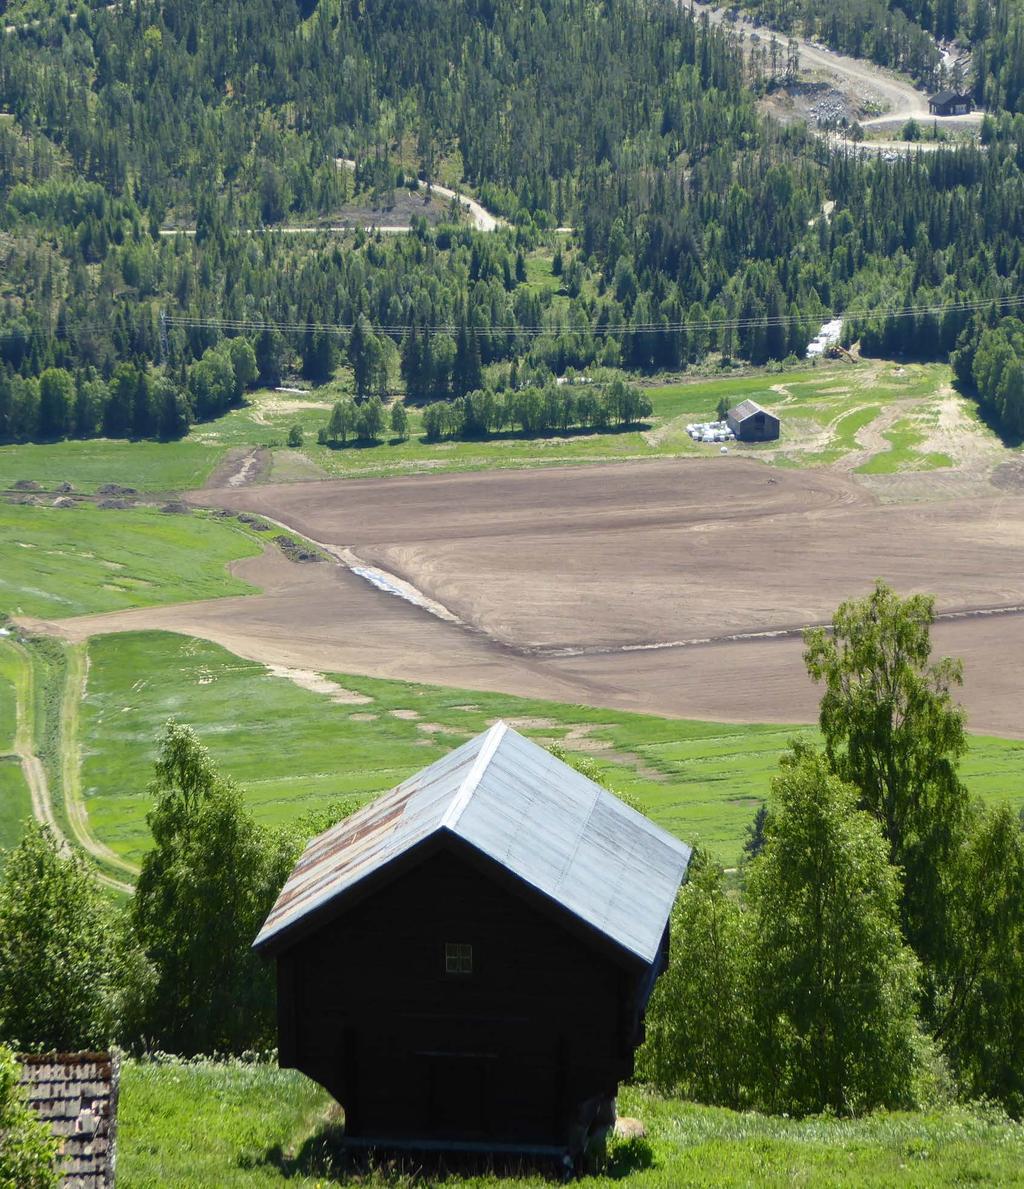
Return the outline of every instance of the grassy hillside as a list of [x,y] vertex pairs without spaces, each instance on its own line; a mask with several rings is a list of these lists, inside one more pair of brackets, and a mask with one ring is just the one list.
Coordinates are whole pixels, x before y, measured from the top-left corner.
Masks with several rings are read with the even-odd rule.
[[134,488],[140,492],[169,492],[201,487],[222,455],[221,450],[191,439],[167,443],[98,439],[39,444],[0,446],[0,489],[8,488],[22,480],[34,481],[44,488],[51,489],[68,482],[80,491],[91,492],[111,483]]
[[[620,1184],[642,1187],[789,1185],[884,1186],[1021,1185],[1024,1181],[1024,1129],[992,1114],[952,1108],[925,1113],[880,1114],[856,1121],[816,1118],[797,1121],[700,1107],[626,1087],[619,1096],[620,1113],[641,1118],[648,1131],[648,1139],[612,1147],[607,1170],[576,1182],[587,1188]],[[125,1189],[158,1186],[208,1187],[349,1184],[397,1186],[437,1182],[431,1170],[386,1168],[370,1175],[347,1175],[330,1156],[330,1140],[338,1115],[327,1095],[299,1074],[269,1066],[206,1063],[154,1065],[128,1061],[123,1068],[119,1117],[118,1183]],[[537,1171],[514,1177],[470,1176],[451,1179],[466,1186],[537,1187],[553,1183]]]
[[[701,840],[731,866],[738,862],[745,831],[767,790],[780,754],[793,734],[814,735],[810,728],[701,723],[347,675],[335,677],[337,693],[315,692],[208,642],[164,633],[147,632],[93,638],[89,646],[89,679],[81,716],[83,769],[82,786],[94,834],[127,859],[137,861],[149,841],[145,818],[156,738],[168,717],[176,716],[196,727],[219,765],[242,784],[259,819],[269,825],[287,822],[343,796],[365,799],[388,788],[503,716],[536,740],[563,742],[569,750],[591,755],[609,774],[613,787],[638,797],[657,821],[688,841]],[[977,738],[966,768],[969,784],[978,794],[1024,802],[1024,743]]]
[[228,575],[226,567],[230,561],[259,553],[260,545],[233,522],[227,523],[201,515],[169,515],[150,508],[118,510],[83,504],[69,509],[0,504],[0,611],[50,618],[253,592],[253,587]]

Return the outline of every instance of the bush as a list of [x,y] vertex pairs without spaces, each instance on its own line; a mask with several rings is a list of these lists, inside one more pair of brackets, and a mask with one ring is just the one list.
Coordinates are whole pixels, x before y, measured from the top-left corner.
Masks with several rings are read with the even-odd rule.
[[304,441],[303,431],[300,425],[296,424],[289,428],[287,439],[287,445],[292,448],[301,447]]
[[113,915],[90,870],[76,853],[63,857],[53,836],[45,827],[31,826],[18,846],[9,854],[0,885],[0,1027],[5,1038],[14,1038],[25,1048],[68,1050],[106,1047],[115,1031],[114,1002],[115,937]]
[[57,1146],[46,1124],[38,1120],[24,1102],[18,1084],[20,1071],[16,1060],[8,1048],[0,1045],[0,1186],[11,1189],[54,1189],[61,1182],[56,1170]]

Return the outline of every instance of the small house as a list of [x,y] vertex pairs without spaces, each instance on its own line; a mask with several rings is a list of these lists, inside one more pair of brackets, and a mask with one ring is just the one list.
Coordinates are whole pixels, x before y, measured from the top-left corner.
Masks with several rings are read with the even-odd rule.
[[58,1172],[62,1189],[113,1189],[115,1182],[116,1128],[119,1082],[119,1060],[117,1054],[84,1052],[20,1055],[21,1075],[19,1081],[29,1107],[50,1129],[59,1146]]
[[727,413],[727,425],[737,440],[748,442],[777,440],[780,435],[780,418],[753,401],[748,398]]
[[943,90],[930,97],[928,101],[930,114],[941,117],[966,114],[971,112],[973,108],[973,103],[970,95],[951,90]]
[[277,961],[279,1061],[321,1083],[345,1109],[345,1143],[388,1148],[485,1150],[567,1156],[613,1120],[617,1085],[633,1073],[634,1050],[643,1039],[645,1008],[668,954],[670,912],[690,859],[690,848],[533,742],[500,722],[309,842],[253,946]]

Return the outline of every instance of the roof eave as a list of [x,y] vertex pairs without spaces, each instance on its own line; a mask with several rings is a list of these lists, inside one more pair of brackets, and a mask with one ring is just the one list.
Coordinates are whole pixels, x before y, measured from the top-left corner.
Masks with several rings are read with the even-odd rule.
[[317,930],[325,920],[329,919],[342,909],[346,910],[443,848],[456,835],[447,827],[443,825],[379,866],[371,868],[355,882],[341,889],[290,922],[285,922],[271,930],[262,930],[250,947],[264,958],[274,957]]

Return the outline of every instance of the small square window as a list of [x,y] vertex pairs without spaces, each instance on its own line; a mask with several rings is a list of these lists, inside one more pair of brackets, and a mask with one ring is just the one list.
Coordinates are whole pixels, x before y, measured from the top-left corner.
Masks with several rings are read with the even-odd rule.
[[445,973],[457,975],[471,975],[473,971],[473,946],[467,943],[445,942]]

